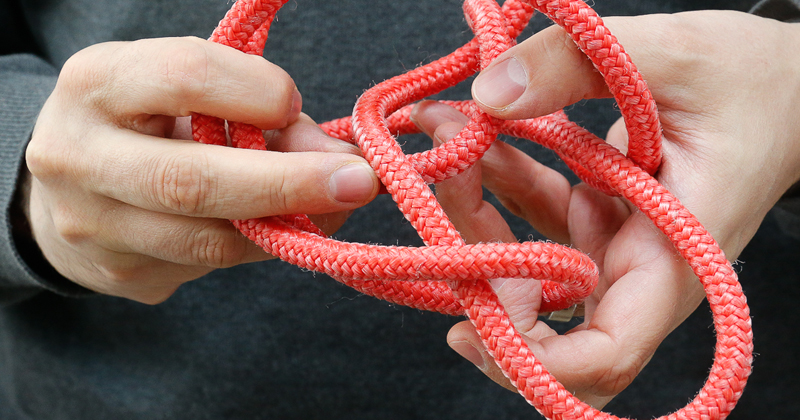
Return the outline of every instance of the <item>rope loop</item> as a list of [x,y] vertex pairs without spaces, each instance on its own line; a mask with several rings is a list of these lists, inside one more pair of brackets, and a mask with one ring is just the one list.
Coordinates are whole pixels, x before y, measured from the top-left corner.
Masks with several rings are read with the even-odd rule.
[[[720,247],[694,216],[653,177],[661,162],[661,128],[655,102],[641,74],[599,16],[581,0],[506,0],[501,7],[493,0],[465,0],[463,12],[476,38],[447,56],[376,85],[364,93],[355,104],[353,115],[319,125],[331,136],[357,144],[400,209],[425,242],[425,247],[393,247],[340,242],[326,237],[305,215],[289,215],[233,221],[237,228],[266,251],[300,267],[324,273],[364,293],[398,304],[469,317],[490,354],[521,395],[548,419],[618,419],[577,400],[542,365],[517,332],[487,280],[496,277],[542,280],[542,313],[562,309],[582,301],[595,288],[600,273],[591,258],[567,246],[537,242],[466,245],[427,185],[458,175],[478,161],[500,133],[534,141],[554,150],[583,181],[607,194],[622,196],[634,204],[668,237],[702,282],[712,309],[717,337],[715,359],[708,379],[692,403],[663,419],[725,419],[738,401],[751,370],[753,345],[749,310],[737,276]],[[532,120],[502,121],[483,113],[470,101],[445,102],[471,118],[456,137],[429,151],[405,155],[391,132],[406,134],[419,131],[409,119],[411,104],[459,83],[484,68],[513,45],[536,9],[565,29],[583,53],[587,55],[604,78],[619,105],[629,136],[628,156],[569,120],[562,111]],[[251,54],[262,54],[272,20],[286,0],[238,0],[220,23],[210,39]],[[195,141],[226,146],[228,135],[234,147],[266,150],[261,131],[250,125],[228,122],[208,116],[194,115],[192,122]]]

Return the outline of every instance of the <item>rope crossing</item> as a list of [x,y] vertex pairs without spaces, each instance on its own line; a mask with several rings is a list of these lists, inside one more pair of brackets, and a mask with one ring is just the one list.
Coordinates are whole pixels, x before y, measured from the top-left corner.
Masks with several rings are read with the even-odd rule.
[[[396,203],[427,245],[416,248],[345,243],[327,238],[304,214],[232,221],[240,231],[270,253],[303,268],[323,272],[361,292],[402,305],[454,315],[467,315],[491,355],[522,396],[548,419],[619,419],[597,410],[575,398],[541,365],[514,327],[486,279],[508,277],[542,280],[542,313],[566,308],[588,297],[598,281],[598,268],[588,256],[563,245],[537,242],[466,245],[427,186],[459,174],[479,160],[500,133],[531,140],[554,150],[584,182],[608,194],[622,196],[634,204],[668,237],[702,282],[713,314],[717,340],[714,362],[705,386],[687,406],[663,419],[723,419],[731,412],[742,393],[751,370],[753,346],[749,310],[737,276],[720,247],[694,216],[652,176],[661,164],[661,130],[656,105],[641,74],[599,16],[581,0],[506,0],[501,8],[494,0],[465,0],[464,11],[476,38],[451,54],[379,84],[365,92],[356,103],[352,116],[320,124],[328,135],[357,144]],[[512,46],[536,9],[564,28],[605,79],[623,114],[629,136],[628,156],[567,119],[563,112],[524,121],[503,121],[486,115],[470,102],[447,102],[472,118],[456,137],[429,151],[406,156],[390,132],[405,134],[419,131],[409,120],[410,104],[466,80]],[[286,0],[238,0],[211,35],[211,40],[251,54],[262,54],[272,20]],[[228,135],[234,147],[266,150],[260,129],[241,123],[226,121],[196,114],[191,121],[195,141],[226,146]]]

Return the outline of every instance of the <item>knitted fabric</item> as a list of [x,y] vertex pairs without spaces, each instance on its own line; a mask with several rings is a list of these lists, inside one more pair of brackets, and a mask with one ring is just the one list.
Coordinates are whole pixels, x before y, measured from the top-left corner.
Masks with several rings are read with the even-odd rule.
[[[611,419],[616,417],[596,410],[571,395],[535,357],[510,320],[487,280],[502,277],[538,279],[543,283],[541,311],[559,310],[581,301],[595,288],[599,271],[589,257],[570,248],[551,243],[465,244],[427,185],[457,175],[479,160],[500,133],[530,139],[556,151],[583,181],[609,194],[620,195],[633,203],[666,234],[702,282],[713,312],[717,338],[715,359],[708,380],[694,400],[667,419],[725,418],[735,406],[752,368],[752,334],[748,308],[735,272],[718,245],[692,214],[652,176],[661,161],[661,130],[655,103],[641,74],[599,16],[580,0],[507,0],[501,8],[494,0],[466,0],[463,8],[476,39],[445,57],[374,86],[360,97],[351,116],[321,125],[329,135],[356,143],[398,206],[427,245],[419,248],[377,246],[339,242],[328,238],[303,214],[234,221],[235,226],[268,252],[301,267],[325,273],[364,293],[403,305],[450,314],[465,314],[473,323],[489,353],[525,399],[549,419]],[[620,107],[630,137],[627,156],[567,119],[563,112],[525,121],[502,121],[486,115],[469,102],[448,102],[472,118],[455,138],[430,151],[406,156],[391,133],[408,133],[417,131],[409,119],[409,104],[453,86],[488,65],[512,45],[536,9],[564,28],[603,76]],[[251,54],[262,54],[273,17],[286,0],[239,0],[212,34],[211,40]],[[234,147],[266,149],[260,130],[250,125],[227,122],[209,116],[195,115],[192,122],[195,140],[224,146],[229,136]]]

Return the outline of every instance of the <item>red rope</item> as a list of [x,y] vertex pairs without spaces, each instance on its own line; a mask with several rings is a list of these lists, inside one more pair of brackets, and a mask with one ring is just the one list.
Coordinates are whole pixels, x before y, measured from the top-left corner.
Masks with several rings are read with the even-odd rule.
[[[644,80],[620,44],[590,7],[579,0],[506,0],[501,9],[494,0],[467,0],[463,8],[476,38],[446,57],[384,82],[365,92],[356,104],[353,116],[321,124],[327,134],[357,144],[407,219],[417,230],[427,246],[418,248],[377,246],[341,242],[327,238],[304,214],[234,221],[238,229],[267,251],[297,266],[325,273],[362,292],[395,303],[450,314],[465,314],[472,321],[489,353],[527,401],[549,419],[617,419],[591,407],[574,397],[542,366],[515,329],[486,279],[505,277],[543,280],[542,312],[558,310],[583,300],[596,286],[599,271],[589,257],[562,245],[537,242],[465,245],[427,185],[452,177],[476,163],[500,133],[530,139],[556,151],[583,181],[611,195],[621,195],[633,203],[667,235],[703,284],[713,313],[717,339],[715,359],[707,382],[689,405],[664,419],[725,419],[736,404],[752,368],[752,333],[748,307],[736,274],[720,247],[690,212],[652,176],[661,162],[661,129],[656,106]],[[465,128],[453,139],[427,152],[406,156],[390,132],[404,134],[418,131],[409,120],[410,104],[463,81],[510,48],[536,9],[564,28],[601,73],[619,105],[629,134],[628,156],[567,119],[563,112],[532,120],[502,121],[484,114],[469,102],[447,102],[472,118]],[[210,39],[252,54],[262,54],[271,20],[286,0],[239,0],[220,23]],[[195,114],[192,122],[195,140],[225,146],[227,137],[223,120]],[[228,132],[235,147],[266,149],[260,129],[231,121]]]

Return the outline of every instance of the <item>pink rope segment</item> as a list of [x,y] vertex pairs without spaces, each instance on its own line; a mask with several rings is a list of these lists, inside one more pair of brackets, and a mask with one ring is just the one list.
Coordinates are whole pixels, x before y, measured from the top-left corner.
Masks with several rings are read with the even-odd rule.
[[[489,353],[525,399],[548,419],[619,419],[579,401],[562,386],[536,358],[514,327],[487,280],[501,276],[542,280],[542,312],[558,310],[583,300],[595,288],[599,270],[589,257],[571,248],[551,243],[465,244],[427,185],[457,175],[478,161],[500,133],[532,140],[556,151],[584,182],[609,194],[622,196],[638,207],[671,241],[702,282],[712,310],[717,338],[715,357],[708,379],[698,394],[686,407],[661,419],[725,419],[740,397],[751,371],[753,345],[749,310],[736,274],[717,243],[690,212],[652,176],[661,162],[661,130],[655,103],[641,74],[596,13],[581,0],[506,0],[501,8],[494,0],[466,0],[463,8],[475,36],[472,41],[443,58],[376,85],[359,97],[352,116],[320,124],[329,135],[357,144],[398,206],[426,243],[424,247],[389,247],[347,243],[328,238],[303,214],[234,221],[236,227],[268,252],[301,267],[325,273],[365,294],[416,308],[469,317]],[[431,150],[409,156],[404,154],[391,132],[404,134],[418,131],[409,120],[410,104],[461,82],[489,64],[512,45],[536,9],[564,28],[604,77],[621,110],[630,137],[627,156],[569,120],[563,112],[531,120],[502,121],[482,113],[469,101],[447,103],[470,116],[470,121],[456,137]],[[239,0],[222,20],[210,39],[252,54],[262,54],[271,20],[286,0]],[[196,114],[192,122],[195,141],[226,146],[228,135],[235,147],[266,149],[260,130],[248,125],[225,121]]]

